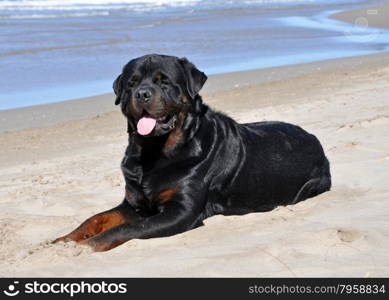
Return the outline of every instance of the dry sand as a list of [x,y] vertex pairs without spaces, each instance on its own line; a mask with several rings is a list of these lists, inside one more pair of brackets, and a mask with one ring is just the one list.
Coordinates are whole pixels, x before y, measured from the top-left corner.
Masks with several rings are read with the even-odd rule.
[[106,253],[92,253],[87,249],[71,243],[51,245],[48,241],[71,230],[90,215],[112,207],[120,202],[123,196],[124,185],[119,166],[126,144],[125,120],[118,112],[105,113],[96,117],[38,128],[0,134],[0,236],[0,276],[108,276],[136,277],[219,276],[223,277],[246,276],[344,276],[358,277],[389,276],[389,62],[389,55],[380,55],[380,64],[368,64],[335,70],[302,75],[292,78],[208,94],[203,100],[215,108],[226,112],[240,122],[267,120],[279,120],[296,123],[319,137],[330,160],[333,179],[332,191],[292,206],[279,207],[270,212],[228,217],[216,216],[208,219],[203,227],[171,237],[146,240],[133,240]]

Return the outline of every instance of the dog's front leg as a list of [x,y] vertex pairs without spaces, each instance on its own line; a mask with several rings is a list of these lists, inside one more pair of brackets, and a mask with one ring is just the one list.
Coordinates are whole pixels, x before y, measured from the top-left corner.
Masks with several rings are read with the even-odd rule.
[[86,240],[96,235],[116,226],[126,223],[139,222],[141,218],[129,204],[125,199],[120,205],[112,209],[102,212],[91,217],[86,220],[78,227],[74,230],[68,234],[58,238],[52,242],[55,243],[62,241],[66,242],[69,241],[74,241],[78,243]]
[[183,232],[194,228],[202,211],[203,203],[202,198],[198,199],[178,199],[180,197],[175,197],[177,200],[165,203],[160,213],[149,217],[142,220],[138,223],[126,223],[110,229],[87,240],[84,243],[92,247],[94,251],[107,251],[131,239],[145,239],[149,238],[169,236]]

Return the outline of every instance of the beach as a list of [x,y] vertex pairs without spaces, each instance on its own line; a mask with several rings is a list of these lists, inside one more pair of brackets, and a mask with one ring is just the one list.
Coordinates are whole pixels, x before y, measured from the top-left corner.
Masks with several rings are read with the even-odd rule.
[[[210,80],[209,86],[219,81],[229,83],[218,90],[205,93],[204,102],[242,122],[266,120],[280,120],[297,124],[319,138],[330,161],[333,183],[331,191],[292,206],[280,207],[265,213],[254,213],[242,216],[215,216],[205,220],[205,226],[175,236],[145,240],[133,240],[108,252],[96,253],[73,243],[50,244],[51,240],[68,232],[89,216],[112,207],[123,199],[124,183],[119,167],[127,142],[125,120],[119,111],[103,112],[91,117],[21,130],[11,130],[0,134],[1,151],[0,156],[0,201],[1,213],[0,276],[77,277],[270,277],[389,277],[389,262],[387,258],[389,247],[389,189],[387,183],[389,172],[389,113],[388,100],[389,53],[379,55],[322,62],[307,66],[295,66],[286,73],[295,75],[256,83],[242,81],[259,72],[266,72],[264,78],[274,77],[274,69],[229,73]],[[114,108],[112,95],[102,96]],[[231,81],[239,85],[231,88]]]
[[[331,191],[293,205],[278,207],[271,211],[240,216],[214,216],[205,220],[205,226],[170,237],[130,241],[108,252],[95,253],[88,248],[72,243],[51,244],[52,240],[68,232],[92,215],[116,206],[124,198],[124,182],[120,166],[128,140],[126,121],[114,102],[115,97],[107,88],[106,76],[111,73],[109,87],[122,66],[108,59],[105,63],[111,66],[104,75],[94,71],[93,58],[108,49],[115,51],[115,59],[121,60],[126,51],[108,44],[90,55],[79,67],[82,71],[77,76],[85,75],[85,80],[92,83],[86,91],[103,81],[104,87],[96,94],[84,98],[78,89],[69,102],[47,97],[48,101],[20,108],[14,101],[24,98],[22,93],[8,99],[16,85],[0,84],[1,95],[9,109],[0,110],[0,277],[389,277],[389,138],[389,55],[386,37],[389,26],[388,5],[382,6],[382,1],[371,1],[378,5],[365,7],[358,4],[321,3],[323,11],[335,13],[324,18],[336,29],[319,33],[305,29],[297,32],[289,31],[290,37],[311,36],[318,44],[307,45],[305,40],[300,40],[306,52],[314,52],[327,41],[338,38],[341,31],[362,18],[366,18],[371,29],[347,38],[356,45],[350,48],[331,40],[320,55],[302,59],[291,56],[288,61],[281,59],[288,52],[287,41],[279,53],[270,50],[260,66],[248,59],[246,65],[235,59],[241,52],[229,57],[227,52],[220,55],[221,60],[230,58],[234,67],[230,70],[206,62],[215,54],[204,44],[206,56],[187,57],[197,65],[197,59],[212,71],[201,93],[204,102],[216,110],[224,112],[240,123],[275,120],[294,123],[318,137],[330,162],[333,185]],[[264,7],[273,18],[278,13],[302,12],[306,15],[319,13],[320,7],[308,3],[291,7]],[[221,15],[219,21],[230,16],[245,19],[249,12],[256,16],[263,13],[262,9],[215,7],[212,13]],[[34,103],[36,92],[40,91],[40,80],[46,80],[43,67],[36,81],[27,82],[24,90],[34,87],[25,103]],[[1,57],[8,80],[29,68],[22,68],[8,73],[17,61],[13,56]],[[49,79],[50,92],[42,88],[42,95],[58,95],[65,91],[66,79],[63,85]],[[84,19],[69,19],[53,19],[51,22],[62,22],[66,28],[81,29]],[[45,54],[55,59],[63,52],[46,51],[27,58],[41,65]],[[177,14],[194,14],[193,20],[199,20],[209,13],[185,8]],[[59,63],[78,62],[72,59],[74,49],[68,51]],[[301,19],[284,18],[285,26],[297,25]],[[277,40],[279,29],[267,33],[269,40]],[[13,15],[0,15],[0,19],[12,25]],[[181,18],[171,23],[170,15],[166,24],[181,26]],[[70,63],[63,76],[75,73]],[[98,18],[106,12],[94,9],[92,13]],[[232,47],[231,41],[241,33],[235,31],[227,42]],[[131,26],[143,26],[137,17]],[[111,22],[121,14],[105,19]],[[319,15],[316,20],[319,24],[324,17]],[[9,43],[9,47],[18,47],[18,43]],[[45,18],[58,13],[49,11]],[[325,55],[331,47],[335,52]],[[249,32],[248,28],[239,28],[244,32]],[[186,40],[185,47],[192,44]]]

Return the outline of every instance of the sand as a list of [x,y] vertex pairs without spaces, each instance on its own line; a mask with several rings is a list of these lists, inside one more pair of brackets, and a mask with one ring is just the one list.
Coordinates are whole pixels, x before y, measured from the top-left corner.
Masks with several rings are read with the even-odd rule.
[[[71,243],[49,244],[50,240],[68,232],[89,216],[119,204],[123,196],[124,185],[119,166],[126,144],[125,120],[118,111],[101,113],[97,116],[0,134],[0,276],[17,276],[62,277],[66,276],[113,277],[204,277],[286,276],[389,277],[389,101],[389,54],[367,58],[359,58],[367,63],[342,64],[338,61],[338,68],[323,71],[318,62],[316,72],[300,73],[292,77],[207,93],[203,100],[216,109],[226,112],[240,122],[267,120],[280,120],[295,123],[316,135],[321,141],[331,164],[333,187],[331,191],[295,205],[277,208],[270,212],[249,214],[244,216],[215,216],[207,219],[203,227],[172,237],[130,241],[108,252],[92,253],[89,249]],[[231,80],[238,75],[237,81],[249,75],[229,74]]]

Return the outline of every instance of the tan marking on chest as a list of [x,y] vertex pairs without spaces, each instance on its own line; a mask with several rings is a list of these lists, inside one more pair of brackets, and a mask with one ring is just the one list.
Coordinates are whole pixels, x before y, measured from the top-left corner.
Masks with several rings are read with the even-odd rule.
[[160,193],[158,194],[157,201],[161,204],[163,204],[171,200],[171,199],[175,193],[179,190],[178,187],[173,187],[175,188],[169,188],[164,190]]

